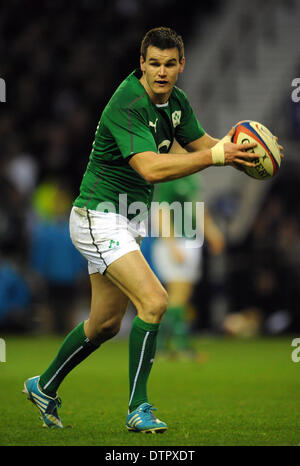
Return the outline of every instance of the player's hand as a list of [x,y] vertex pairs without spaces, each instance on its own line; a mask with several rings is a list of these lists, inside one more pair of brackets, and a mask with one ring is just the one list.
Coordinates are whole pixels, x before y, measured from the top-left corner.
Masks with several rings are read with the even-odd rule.
[[[284,150],[283,146],[278,144],[278,146],[280,150],[280,156],[282,160],[284,157],[284,155],[283,150]],[[274,136],[277,142],[278,142],[278,137],[276,136]]]
[[256,166],[257,160],[260,156],[254,152],[254,148],[256,147],[256,143],[238,144],[232,143],[232,139],[234,135],[235,131],[235,127],[232,128],[225,137],[220,140],[216,145],[211,148],[212,158],[213,165],[230,165],[237,164],[244,165],[250,167]]
[[[236,144],[231,142],[233,135],[234,137],[235,127],[233,127],[228,133],[224,139],[229,142],[224,142],[224,165],[230,165],[238,163],[238,164],[250,167],[254,167],[260,155],[254,152],[254,148],[258,144],[254,143]],[[249,150],[249,152],[245,152]]]

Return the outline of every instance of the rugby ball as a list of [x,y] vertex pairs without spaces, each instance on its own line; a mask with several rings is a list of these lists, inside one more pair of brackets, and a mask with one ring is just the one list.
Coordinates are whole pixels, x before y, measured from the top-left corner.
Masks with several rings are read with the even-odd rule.
[[244,172],[251,177],[261,180],[264,180],[275,176],[280,167],[281,160],[279,147],[274,135],[263,125],[258,122],[250,120],[239,121],[235,126],[236,130],[231,142],[238,144],[249,143],[254,143],[258,144],[253,148],[248,151],[259,154],[260,158],[253,160],[257,163],[255,167],[247,167],[243,165],[240,165]]

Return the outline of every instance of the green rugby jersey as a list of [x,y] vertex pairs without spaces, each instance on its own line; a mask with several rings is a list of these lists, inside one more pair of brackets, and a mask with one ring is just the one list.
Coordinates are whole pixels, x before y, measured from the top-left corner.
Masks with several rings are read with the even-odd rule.
[[[174,87],[167,104],[157,105],[152,103],[145,89],[139,81],[140,73],[134,70],[119,86],[104,109],[97,127],[88,164],[80,186],[80,193],[74,202],[75,206],[88,208],[92,210],[110,210],[110,207],[103,209],[103,205],[113,206],[115,212],[131,218],[140,212],[129,211],[129,205],[135,202],[142,202],[149,209],[153,194],[154,186],[146,181],[132,168],[128,162],[131,156],[137,153],[148,151],[167,154],[175,138],[183,147],[190,142],[201,137],[205,132],[198,122],[185,94],[181,89]],[[119,202],[121,198],[127,204],[120,207]]]

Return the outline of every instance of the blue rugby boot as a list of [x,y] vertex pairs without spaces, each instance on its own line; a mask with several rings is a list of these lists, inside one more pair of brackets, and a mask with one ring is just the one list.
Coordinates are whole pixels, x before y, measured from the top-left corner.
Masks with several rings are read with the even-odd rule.
[[164,433],[167,429],[167,425],[163,422],[158,419],[153,415],[152,411],[157,410],[151,404],[147,403],[143,403],[136,409],[127,415],[127,422],[126,426],[128,431],[132,432],[153,433]]
[[61,402],[60,398],[56,397],[54,398],[47,395],[42,392],[39,386],[39,376],[35,376],[26,380],[24,386],[23,393],[27,394],[28,399],[39,409],[43,423],[43,427],[52,428],[63,428],[62,422],[57,412],[57,408],[61,406]]

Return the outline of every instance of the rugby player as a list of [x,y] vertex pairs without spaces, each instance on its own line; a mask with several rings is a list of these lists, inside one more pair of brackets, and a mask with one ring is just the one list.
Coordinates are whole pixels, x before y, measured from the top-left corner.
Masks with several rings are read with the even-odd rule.
[[[67,335],[54,359],[41,375],[25,380],[24,391],[40,411],[45,427],[64,427],[56,409],[61,405],[56,391],[67,374],[106,341],[118,333],[129,299],[134,305],[138,314],[133,320],[129,338],[129,403],[126,424],[128,431],[160,433],[167,429],[167,424],[153,415],[154,407],[148,400],[147,383],[155,355],[158,330],[168,303],[167,292],[149,267],[140,250],[140,244],[145,232],[144,222],[134,222],[134,208],[137,204],[149,210],[155,184],[184,177],[203,170],[208,167],[239,164],[253,166],[258,154],[245,152],[255,144],[236,145],[232,143],[233,127],[223,139],[219,140],[206,133],[198,121],[185,93],[175,85],[185,66],[184,45],[181,37],[168,27],[159,27],[148,31],[142,40],[140,54],[140,69],[133,71],[119,86],[104,109],[97,127],[89,161],[70,215],[70,232],[73,243],[87,260],[91,286],[91,308],[89,318],[80,324]],[[169,153],[174,139],[188,152],[181,154]]]

